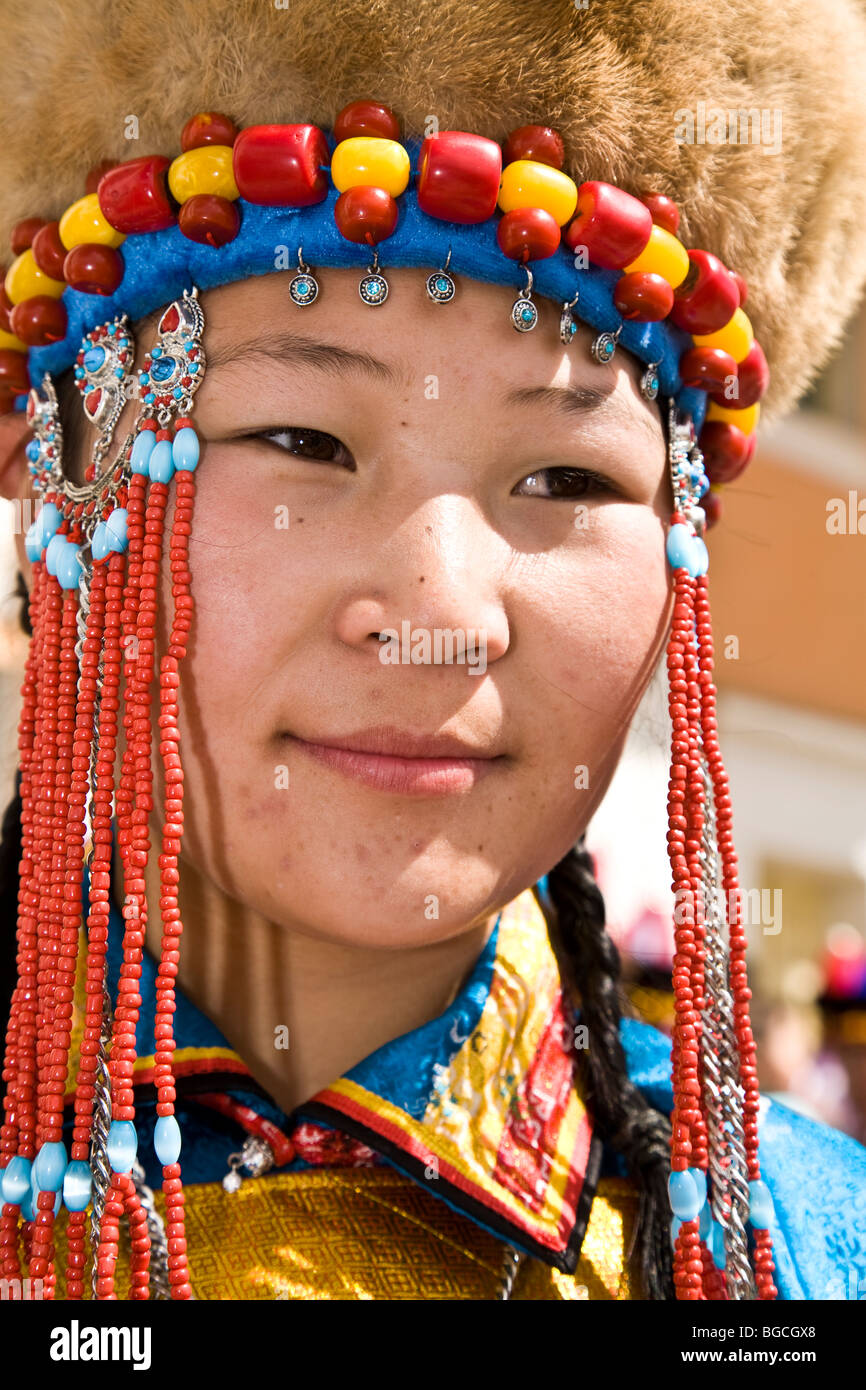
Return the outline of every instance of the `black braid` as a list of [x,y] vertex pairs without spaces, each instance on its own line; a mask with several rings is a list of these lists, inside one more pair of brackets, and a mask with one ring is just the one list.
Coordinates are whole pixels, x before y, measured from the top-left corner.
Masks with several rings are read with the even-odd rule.
[[605,902],[594,876],[592,859],[582,839],[549,873],[549,892],[557,913],[548,916],[548,931],[562,971],[564,986],[588,1031],[589,1046],[579,1052],[585,1098],[599,1136],[621,1155],[640,1192],[636,1245],[637,1260],[644,1292],[651,1300],[673,1300],[671,1221],[667,1184],[670,1167],[670,1121],[651,1107],[629,1077],[620,1033],[621,1009],[619,952],[605,928]]

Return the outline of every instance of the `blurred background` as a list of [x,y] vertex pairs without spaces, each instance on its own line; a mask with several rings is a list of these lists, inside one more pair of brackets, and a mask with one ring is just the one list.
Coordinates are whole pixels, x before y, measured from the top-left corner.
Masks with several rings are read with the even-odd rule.
[[[709,533],[720,738],[731,786],[741,886],[750,894],[746,920],[761,1089],[866,1142],[866,489],[866,310],[853,324],[845,345],[799,409],[781,425],[759,431],[757,456],[741,479],[722,491],[722,522]],[[638,712],[620,768],[587,836],[607,902],[609,926],[621,948],[634,1012],[668,1030],[672,1016],[669,976],[673,937],[670,880],[665,838],[669,747],[664,664]],[[14,532],[31,521],[0,498],[0,793],[5,807],[13,792],[20,680],[26,653],[15,589]],[[830,513],[846,515],[845,529],[829,524]]]

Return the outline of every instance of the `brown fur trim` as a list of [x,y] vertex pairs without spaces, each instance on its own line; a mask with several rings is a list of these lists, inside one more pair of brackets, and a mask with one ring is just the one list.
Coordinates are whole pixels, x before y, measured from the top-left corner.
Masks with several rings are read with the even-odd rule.
[[[712,250],[749,282],[748,311],[773,373],[764,416],[776,417],[792,407],[837,346],[866,280],[866,23],[860,0],[587,0],[587,8],[554,0],[285,0],[172,0],[0,0],[0,40],[4,49],[0,161],[0,236],[23,215],[58,216],[83,190],[85,172],[103,158],[126,159],[149,152],[177,153],[182,125],[198,109],[224,110],[240,123],[309,120],[327,127],[344,103],[364,95],[388,102],[403,118],[407,133],[422,133],[427,118],[501,139],[518,124],[543,121],[561,130],[572,176],[610,180],[636,192],[651,188],[669,194],[681,208],[684,244]],[[702,103],[725,110],[781,111],[781,150],[773,154],[757,143],[679,144],[675,138],[679,112]],[[139,118],[139,140],[125,139],[125,117]]]

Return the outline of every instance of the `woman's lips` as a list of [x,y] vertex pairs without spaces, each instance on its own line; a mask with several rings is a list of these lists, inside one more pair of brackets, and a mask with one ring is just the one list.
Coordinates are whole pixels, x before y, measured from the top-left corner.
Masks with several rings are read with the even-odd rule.
[[459,750],[467,747],[453,738],[439,735],[424,736],[379,728],[325,743],[302,739],[296,735],[285,735],[302,751],[320,763],[377,790],[406,795],[438,796],[467,791],[473,787],[501,761],[500,755],[492,754],[468,756]]

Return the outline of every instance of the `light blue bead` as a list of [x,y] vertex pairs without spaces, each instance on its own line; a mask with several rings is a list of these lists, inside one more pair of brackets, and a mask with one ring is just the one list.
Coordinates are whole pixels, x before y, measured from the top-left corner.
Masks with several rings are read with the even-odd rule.
[[708,569],[709,559],[708,549],[702,538],[696,536],[694,539],[694,551],[696,558],[696,567],[694,571],[694,576],[697,577],[706,573]]
[[771,1224],[774,1218],[774,1209],[771,1193],[766,1183],[761,1180],[756,1180],[749,1183],[750,1200],[749,1215],[749,1221],[754,1229],[767,1229]]
[[31,1188],[31,1161],[21,1156],[15,1156],[10,1161],[3,1175],[2,1191],[4,1201],[11,1203],[20,1203]]
[[169,483],[175,471],[172,455],[172,446],[170,440],[161,440],[156,443],[152,451],[149,462],[149,475],[151,480],[163,483]]
[[698,495],[702,498],[710,488],[711,482],[708,476],[703,472],[698,482]]
[[64,1203],[69,1211],[84,1211],[91,1200],[92,1184],[92,1177],[90,1169],[86,1162],[79,1160],[74,1160],[69,1163],[64,1177],[62,1190]]
[[40,537],[39,519],[37,518],[31,525],[28,530],[25,537],[25,549],[27,556],[31,563],[35,562],[41,558],[42,550],[43,546]]
[[697,1217],[701,1206],[700,1195],[692,1171],[688,1169],[684,1171],[675,1171],[671,1173],[668,1182],[668,1193],[671,1207],[675,1215],[684,1220],[691,1220]]
[[701,1208],[699,1218],[699,1234],[701,1239],[708,1243],[708,1239],[711,1233],[713,1222],[711,1208],[708,1202],[705,1201]]
[[712,1233],[712,1242],[710,1247],[714,1263],[717,1269],[724,1270],[726,1263],[725,1229],[718,1223],[714,1222]]
[[147,476],[149,469],[149,460],[156,443],[154,430],[141,430],[137,435],[133,444],[130,457],[131,469],[133,473]]
[[50,574],[56,577],[58,560],[61,551],[65,549],[69,544],[65,534],[54,533],[48,543],[45,555],[45,564],[47,569]]
[[176,434],[172,443],[172,457],[176,469],[180,471],[193,471],[199,462],[200,448],[197,432],[192,428],[187,426],[180,429]]
[[69,590],[78,589],[80,576],[83,568],[80,557],[81,549],[79,545],[67,541],[65,549],[59,552],[56,567],[56,576],[62,588]]
[[106,1147],[107,1156],[113,1170],[119,1173],[128,1173],[137,1157],[137,1134],[134,1123],[130,1121],[113,1121],[110,1126],[107,1138]]
[[35,1218],[35,1213],[33,1207],[33,1202],[32,1189],[28,1188],[27,1194],[22,1199],[20,1203],[20,1208],[22,1216],[25,1221],[33,1221]]
[[68,1155],[64,1144],[60,1141],[43,1144],[39,1149],[33,1167],[33,1177],[42,1191],[58,1191],[61,1186],[68,1163]]
[[39,536],[44,547],[57,531],[63,519],[60,509],[53,502],[47,502],[41,507],[37,519],[40,529]]
[[666,552],[669,563],[673,569],[685,567],[689,574],[694,577],[694,568],[697,558],[694,548],[694,542],[696,538],[685,523],[677,523],[669,528],[666,543]]
[[[38,1211],[38,1196],[41,1191],[51,1191],[51,1188],[41,1188],[37,1181],[35,1171],[33,1171],[31,1181],[31,1202],[34,1213]],[[58,1188],[56,1195],[54,1205],[54,1215],[58,1215],[62,1200],[62,1193]]]
[[127,526],[128,522],[128,513],[126,508],[115,508],[106,520],[106,538],[108,546],[111,550],[119,553],[125,550],[128,544]]
[[702,1209],[706,1202],[707,1192],[707,1176],[703,1169],[697,1168],[689,1168],[695,1182],[698,1193],[700,1204]]
[[162,1165],[168,1165],[176,1163],[181,1151],[181,1131],[175,1116],[164,1116],[157,1119],[154,1131],[154,1147],[157,1157]]
[[94,562],[101,562],[111,550],[108,544],[106,522],[102,520],[97,525],[94,530],[91,540],[91,554]]
[[683,1223],[679,1217],[674,1216],[671,1221],[670,1229],[672,1246],[675,1246],[676,1241],[680,1228]]

